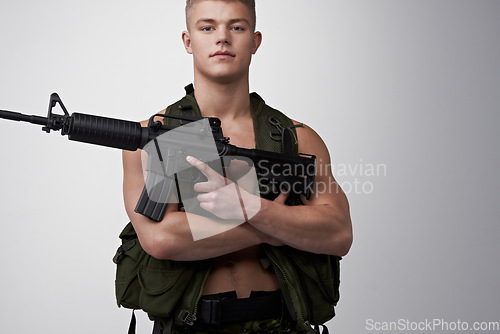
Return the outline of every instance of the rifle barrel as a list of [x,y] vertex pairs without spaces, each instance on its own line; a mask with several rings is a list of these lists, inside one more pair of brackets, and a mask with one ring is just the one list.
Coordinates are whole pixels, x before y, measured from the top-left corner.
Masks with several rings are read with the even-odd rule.
[[47,117],[43,117],[39,116],[22,114],[22,113],[15,112],[4,110],[0,110],[0,118],[8,119],[9,120],[27,122],[40,125],[47,125]]

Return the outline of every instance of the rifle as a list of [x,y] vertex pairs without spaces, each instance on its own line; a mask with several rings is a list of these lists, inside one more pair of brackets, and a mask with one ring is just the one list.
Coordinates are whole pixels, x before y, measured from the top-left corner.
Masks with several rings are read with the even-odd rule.
[[[225,157],[244,157],[249,164],[258,165],[257,174],[260,188],[267,185],[268,191],[263,192],[270,198],[279,194],[279,190],[292,191],[297,195],[301,194],[310,199],[316,168],[316,156],[301,153],[297,156],[283,153],[281,154],[262,150],[241,148],[229,143],[229,138],[223,136],[220,119],[212,117],[178,116],[159,114],[154,115],[149,118],[147,126],[143,127],[137,122],[80,113],[74,113],[70,115],[57,93],[53,93],[50,97],[47,117],[29,115],[0,109],[0,118],[42,125],[42,130],[48,133],[60,130],[62,135],[67,135],[69,140],[132,151],[143,148],[148,154],[148,173],[143,190],[136,206],[135,211],[155,221],[161,221],[164,215],[172,194],[176,189],[179,200],[179,176],[181,171],[194,167],[186,166],[185,157],[190,154],[202,161],[213,161],[215,157],[210,152],[210,145],[206,139],[210,137],[215,145],[215,155],[221,159]],[[160,121],[155,121],[155,117],[173,118],[181,121],[182,126],[169,126]],[[203,177],[199,171],[197,176],[183,181],[200,182]],[[65,114],[55,114],[51,111],[58,103]]]

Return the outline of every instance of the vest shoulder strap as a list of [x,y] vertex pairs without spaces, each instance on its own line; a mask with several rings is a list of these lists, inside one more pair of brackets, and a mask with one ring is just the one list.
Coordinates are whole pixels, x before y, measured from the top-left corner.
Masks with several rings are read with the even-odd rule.
[[256,92],[250,93],[252,115],[254,126],[256,148],[267,151],[283,153],[289,155],[298,155],[298,142],[295,126],[292,120],[280,111],[267,105],[265,102]]
[[[170,105],[166,109],[165,114],[169,115],[178,116],[191,116],[202,117],[200,109],[194,96],[194,88],[192,84],[185,87],[186,94],[183,98],[176,102]],[[182,125],[181,120],[170,118],[165,118],[167,125],[172,126],[178,126]]]

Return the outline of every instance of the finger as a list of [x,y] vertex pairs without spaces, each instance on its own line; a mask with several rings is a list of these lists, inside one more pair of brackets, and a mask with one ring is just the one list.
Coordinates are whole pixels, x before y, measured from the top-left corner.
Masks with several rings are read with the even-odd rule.
[[197,197],[198,201],[201,202],[209,202],[214,201],[215,197],[214,199],[213,193],[204,193],[202,194],[198,194]]
[[284,204],[288,197],[290,193],[288,192],[281,192],[278,196],[274,201],[275,202],[282,204]]
[[223,177],[211,168],[205,163],[191,156],[187,156],[189,157],[186,157],[186,161],[196,168],[203,174],[207,177],[208,180],[213,180],[218,181]]
[[199,182],[194,185],[194,191],[201,193],[206,193],[214,191],[220,188],[220,187],[217,183],[213,182]]

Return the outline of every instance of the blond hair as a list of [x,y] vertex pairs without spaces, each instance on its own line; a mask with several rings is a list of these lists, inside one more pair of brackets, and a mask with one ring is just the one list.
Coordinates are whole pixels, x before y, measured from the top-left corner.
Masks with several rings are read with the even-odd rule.
[[[253,24],[253,30],[255,30],[256,22],[255,0],[225,0],[228,1],[238,1],[245,5],[248,8],[250,12],[252,21],[254,21],[250,23]],[[197,0],[186,0],[185,15],[186,13],[186,25],[189,30],[188,16],[189,17],[191,11],[195,4],[196,4]]]

